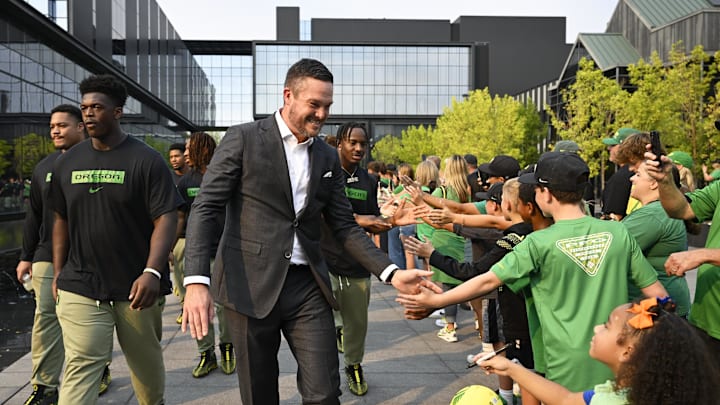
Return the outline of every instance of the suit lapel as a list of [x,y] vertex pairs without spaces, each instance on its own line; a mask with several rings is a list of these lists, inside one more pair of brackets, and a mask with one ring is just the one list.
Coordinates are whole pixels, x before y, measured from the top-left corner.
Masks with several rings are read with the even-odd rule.
[[[275,174],[278,178],[279,184],[283,191],[287,200],[290,211],[293,213],[295,212],[294,207],[292,191],[287,160],[281,135],[274,116],[272,115],[265,120],[261,126],[261,137],[266,144],[272,162],[277,162],[277,171]],[[267,173],[268,176],[275,175],[271,173]]]

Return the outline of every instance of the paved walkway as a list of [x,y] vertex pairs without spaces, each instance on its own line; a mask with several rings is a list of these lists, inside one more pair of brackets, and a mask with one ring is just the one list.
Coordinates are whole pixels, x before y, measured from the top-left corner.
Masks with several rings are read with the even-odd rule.
[[[486,376],[477,368],[466,370],[465,359],[468,354],[480,351],[480,342],[474,329],[472,312],[459,310],[458,343],[446,343],[435,336],[438,329],[433,320],[409,321],[404,319],[401,306],[394,302],[395,290],[378,282],[373,282],[370,310],[370,320],[364,366],[365,375],[370,388],[365,396],[357,397],[348,392],[342,371],[342,404],[367,405],[414,404],[431,405],[446,404],[459,389],[467,385],[480,384],[497,389],[496,376]],[[203,379],[193,379],[191,371],[199,359],[195,342],[187,334],[183,334],[175,322],[180,306],[175,296],[169,296],[163,319],[163,340],[165,365],[167,373],[165,398],[167,404],[241,404],[236,375],[224,375],[219,369]],[[21,405],[32,391],[28,382],[31,372],[30,353],[0,373],[0,404]],[[108,392],[99,399],[98,404],[137,404],[133,394],[127,366],[116,341],[111,368],[113,380]],[[279,353],[280,371],[280,396],[282,404],[299,404],[302,400],[297,392],[295,378],[296,364],[284,339]],[[695,291],[696,271],[687,274],[692,297]]]
[[[483,384],[495,389],[497,382],[496,376],[486,376],[476,368],[468,370],[465,365],[466,355],[480,351],[480,342],[474,329],[472,312],[459,310],[459,343],[446,343],[435,336],[438,329],[433,320],[411,321],[403,319],[402,308],[394,302],[395,290],[378,282],[373,282],[370,321],[364,367],[365,374],[370,390],[363,398],[350,394],[345,384],[344,373],[341,372],[342,396],[340,401],[344,404],[424,404],[429,405],[446,404],[460,388],[473,384]],[[167,404],[240,404],[237,377],[225,375],[218,369],[203,379],[194,379],[190,374],[198,359],[196,344],[188,334],[183,334],[175,321],[181,307],[174,296],[169,296],[163,319],[163,340],[165,365],[167,373],[165,398]],[[27,383],[32,370],[29,353],[0,373],[0,404],[19,405],[28,397],[32,387]],[[137,404],[133,394],[127,366],[116,341],[111,368],[113,380],[108,392],[98,400],[99,404]],[[280,395],[282,404],[299,404],[301,400],[296,388],[295,376],[296,364],[284,340],[279,354],[280,370]]]

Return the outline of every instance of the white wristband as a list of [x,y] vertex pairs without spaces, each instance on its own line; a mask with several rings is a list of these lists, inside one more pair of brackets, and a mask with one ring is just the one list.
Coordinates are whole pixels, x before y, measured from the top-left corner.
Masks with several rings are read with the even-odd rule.
[[161,279],[161,273],[155,269],[147,267],[143,271],[143,273],[151,273],[159,279]]

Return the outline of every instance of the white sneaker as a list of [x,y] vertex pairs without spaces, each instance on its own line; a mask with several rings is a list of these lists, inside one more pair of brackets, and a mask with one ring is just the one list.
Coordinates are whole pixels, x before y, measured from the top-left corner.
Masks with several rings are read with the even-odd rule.
[[449,330],[446,325],[445,327],[438,332],[437,335],[440,339],[444,340],[447,342],[457,342],[458,340],[455,329],[451,330]]
[[435,321],[435,325],[441,328],[443,328],[446,326],[446,322],[444,318],[440,318],[442,319],[436,319]]
[[428,316],[430,318],[440,318],[444,317],[445,313],[444,309],[440,309],[435,311]]

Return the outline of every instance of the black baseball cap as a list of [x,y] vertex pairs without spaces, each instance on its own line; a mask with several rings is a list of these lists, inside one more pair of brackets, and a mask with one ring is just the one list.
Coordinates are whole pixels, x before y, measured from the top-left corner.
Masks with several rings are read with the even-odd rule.
[[476,197],[481,200],[488,200],[493,201],[499,204],[502,202],[502,197],[503,185],[502,181],[491,185],[486,192],[480,192],[476,193]]
[[527,173],[520,176],[518,180],[522,183],[539,185],[557,191],[582,191],[586,186],[588,182],[589,170],[588,166],[580,156],[574,153],[564,152],[546,152],[540,158],[533,173]]
[[515,178],[520,170],[520,165],[516,159],[507,155],[496,155],[489,163],[485,163],[479,166],[477,169],[493,177],[502,177],[506,179]]

